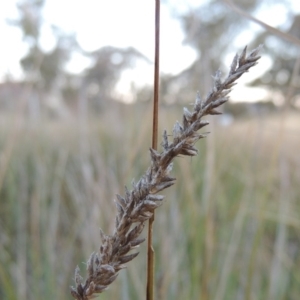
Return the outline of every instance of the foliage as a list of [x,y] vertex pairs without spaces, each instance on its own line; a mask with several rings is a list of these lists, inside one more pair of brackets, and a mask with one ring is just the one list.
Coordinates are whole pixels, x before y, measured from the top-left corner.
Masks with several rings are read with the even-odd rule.
[[[296,105],[296,101],[300,94],[299,73],[300,68],[299,45],[294,45],[285,41],[281,41],[277,39],[268,32],[264,32],[255,37],[255,43],[263,40],[266,47],[266,52],[272,60],[272,67],[265,72],[261,77],[251,82],[252,86],[256,86],[261,85],[284,95],[287,103],[286,104],[291,107]],[[300,15],[293,15],[289,20],[290,23],[287,32],[300,40]]]
[[[283,40],[279,39],[271,33],[253,25],[253,23],[244,17],[237,14],[224,4],[228,1],[212,1],[205,1],[196,8],[188,9],[183,13],[176,11],[176,5],[171,1],[166,1],[171,7],[173,3],[175,13],[181,22],[185,35],[185,39],[184,43],[190,46],[197,52],[198,56],[194,63],[185,70],[175,76],[170,76],[163,78],[163,99],[167,102],[173,92],[176,101],[182,101],[183,97],[178,96],[178,94],[185,95],[190,98],[190,87],[196,89],[205,90],[210,82],[210,78],[206,74],[217,68],[223,68],[223,63],[228,53],[236,51],[236,47],[240,47],[240,40],[243,40],[244,35],[248,37],[246,42],[254,46],[261,44],[266,44],[265,54],[271,61],[271,66],[266,70],[264,75],[249,84],[256,87],[262,86],[272,92],[275,87],[276,92],[285,96],[289,94],[285,101],[295,102],[296,98],[295,96],[299,94],[298,79],[300,71],[293,68],[299,65],[298,58],[298,50],[296,45],[288,44]],[[237,6],[251,15],[255,16],[262,10],[267,10],[278,5],[284,6],[284,11],[287,16],[283,24],[278,23],[277,25],[283,32],[287,32],[298,38],[299,32],[298,28],[299,24],[298,17],[294,12],[290,0],[283,1],[271,0],[269,1],[240,1],[236,2]],[[297,76],[292,79],[292,74],[296,72]],[[203,79],[199,82],[198,77]],[[267,100],[273,101],[271,97]]]
[[122,49],[122,48],[107,46],[91,53],[86,53],[86,55],[90,57],[92,61],[90,67],[85,70],[84,81],[84,87],[86,91],[86,96],[88,99],[90,107],[99,110],[102,106],[110,100],[115,100],[113,93],[115,86],[119,80],[124,69],[133,68],[137,59],[140,59],[149,62],[147,58],[134,48],[132,47]]

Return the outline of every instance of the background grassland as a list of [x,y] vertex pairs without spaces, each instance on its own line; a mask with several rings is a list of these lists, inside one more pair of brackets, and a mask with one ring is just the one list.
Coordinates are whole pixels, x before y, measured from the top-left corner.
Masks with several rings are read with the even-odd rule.
[[[173,173],[178,182],[166,192],[166,201],[156,212],[154,243],[156,250],[156,299],[273,299],[297,299],[300,294],[300,159],[300,128],[299,115],[283,114],[275,116],[259,117],[235,121],[228,127],[219,127],[216,117],[206,130],[211,132],[207,139],[198,142],[199,155],[193,159],[179,158],[175,161]],[[77,264],[83,269],[90,254],[99,247],[99,226],[108,234],[113,230],[115,211],[113,200],[115,193],[124,194],[124,185],[130,185],[133,178],[137,179],[144,173],[150,161],[148,151],[151,141],[151,108],[145,104],[125,107],[115,106],[112,111],[105,111],[96,119],[83,116],[78,120],[16,123],[10,119],[2,121],[1,140],[1,170],[0,174],[1,194],[0,219],[0,298],[9,300],[20,299],[70,299],[69,286],[73,284],[73,273]],[[145,289],[146,243],[140,247],[140,254],[119,277],[109,290],[101,295],[99,299],[144,299]],[[181,110],[174,108],[163,108],[160,114],[160,133],[165,127],[171,134],[173,124],[181,115]]]

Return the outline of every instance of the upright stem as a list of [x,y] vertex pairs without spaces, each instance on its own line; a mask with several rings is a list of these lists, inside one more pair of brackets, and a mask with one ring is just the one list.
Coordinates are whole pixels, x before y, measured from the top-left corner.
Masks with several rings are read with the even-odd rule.
[[[159,47],[160,25],[160,0],[155,0],[155,58],[154,81],[154,89],[153,112],[153,116],[152,139],[152,148],[157,149],[158,124],[158,114],[159,92]],[[148,233],[148,246],[147,269],[147,293],[146,300],[154,300],[154,250],[152,244],[153,230],[154,216],[154,212],[153,215],[149,220]]]

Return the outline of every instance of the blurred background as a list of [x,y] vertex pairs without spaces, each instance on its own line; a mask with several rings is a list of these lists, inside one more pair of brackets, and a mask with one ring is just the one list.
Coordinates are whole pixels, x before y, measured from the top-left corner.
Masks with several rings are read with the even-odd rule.
[[[100,247],[99,226],[108,234],[113,232],[115,215],[114,194],[124,194],[124,185],[128,186],[145,172],[150,162],[148,151],[151,141],[154,52],[154,1],[36,0],[2,1],[0,12],[1,53],[0,62],[0,299],[71,299],[69,288],[73,283],[75,266],[79,265],[84,275],[88,256]],[[264,46],[259,64],[241,78],[232,93],[231,101],[223,106],[223,115],[209,119],[209,136],[198,143],[199,155],[192,159],[176,159],[173,174],[177,179],[177,184],[165,192],[166,202],[157,210],[154,231],[154,245],[156,252],[156,299],[242,299],[299,299],[300,291],[300,138],[300,47],[300,2],[296,0],[239,0],[232,8],[228,0],[164,0],[161,5],[161,80],[159,132],[166,128],[170,134],[176,120],[181,118],[183,106],[190,107],[198,91],[204,97],[212,85],[212,77],[218,68],[225,75],[236,52],[241,52],[245,45],[252,49],[260,44]],[[146,286],[146,242],[140,248],[140,254],[99,299],[144,299]],[[280,37],[249,19],[246,13],[281,31]],[[234,11],[237,6],[244,14]]]

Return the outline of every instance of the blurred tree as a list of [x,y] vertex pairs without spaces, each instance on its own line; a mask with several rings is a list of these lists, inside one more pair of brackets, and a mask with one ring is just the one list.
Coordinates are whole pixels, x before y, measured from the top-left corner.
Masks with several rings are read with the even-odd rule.
[[[222,65],[222,61],[232,46],[232,40],[241,30],[247,26],[247,20],[246,20],[231,12],[221,1],[213,0],[205,2],[197,8],[190,9],[182,14],[175,12],[176,16],[180,19],[185,36],[184,43],[192,47],[197,52],[198,56],[195,62],[186,70],[174,77],[165,77],[162,83],[163,89],[171,95],[175,91],[181,90],[180,94],[191,99],[195,98],[195,90],[199,90],[203,93],[207,93],[209,85],[211,87],[211,75]],[[255,0],[250,1],[244,0],[240,0],[240,5],[248,11],[254,12],[261,1]],[[178,98],[173,100],[179,101],[182,99]],[[168,101],[172,99],[165,99]]]
[[[255,43],[264,43],[267,55],[272,59],[272,66],[262,76],[250,83],[253,86],[261,85],[266,87],[276,93],[280,93],[285,101],[285,105],[288,107],[292,107],[296,105],[296,100],[299,99],[300,91],[300,62],[299,47],[283,40],[281,40],[274,36],[269,31],[265,31],[256,37]],[[296,37],[300,40],[300,15],[289,16],[290,25],[287,33]]]
[[[40,42],[41,29],[43,25],[42,11],[45,4],[45,0],[24,0],[18,4],[19,15],[19,19],[10,21],[11,25],[18,26],[22,31],[24,40],[29,44],[28,53],[22,58],[20,62],[26,76],[26,80],[32,84],[39,95],[39,99],[53,95],[57,98],[62,96],[70,109],[77,112],[78,107],[91,107],[95,112],[95,108],[100,108],[104,102],[115,98],[114,88],[124,70],[131,67],[134,67],[136,59],[148,60],[148,59],[134,48],[121,49],[107,46],[91,53],[83,51],[77,43],[75,35],[65,33],[55,26],[51,26],[53,34],[56,39],[56,46],[50,51],[45,51]],[[91,59],[91,67],[87,68],[83,74],[78,75],[70,74],[65,70],[65,66],[74,51]],[[83,98],[89,101],[83,105]],[[33,100],[37,102],[37,97]],[[36,107],[40,105],[32,105]]]
[[32,81],[44,91],[49,91],[53,86],[58,75],[62,73],[64,65],[69,59],[71,51],[75,49],[78,46],[74,35],[67,35],[58,28],[54,26],[51,27],[57,42],[55,47],[49,52],[45,51],[40,44],[40,33],[43,22],[42,10],[46,0],[24,0],[17,5],[20,16],[18,20],[10,21],[11,24],[20,27],[23,33],[23,38],[29,45],[28,53],[21,59],[20,63],[26,75],[30,81]]
[[36,45],[39,37],[41,25],[42,25],[42,20],[41,11],[43,7],[45,0],[26,0],[17,4],[18,11],[19,9],[20,16],[19,20],[13,21],[12,20],[12,24],[19,25],[23,32],[23,37],[33,44]]
[[[195,98],[195,90],[199,90],[203,93],[207,93],[212,82],[211,75],[218,69],[223,67],[222,61],[224,61],[226,55],[230,52],[240,51],[245,45],[238,45],[238,50],[234,39],[248,29],[251,23],[248,19],[235,13],[221,1],[217,0],[206,1],[197,8],[190,9],[183,13],[177,12],[173,13],[181,20],[183,30],[186,36],[184,43],[192,47],[197,52],[198,56],[195,62],[188,68],[176,76],[167,76],[162,79],[162,99],[167,102],[191,99]],[[242,0],[238,2],[238,6],[245,11],[253,15],[257,14],[262,9],[267,9],[271,6],[277,4],[284,5],[289,8],[290,14],[293,14],[289,0],[268,0],[264,1],[252,0]],[[265,36],[260,39],[255,38],[260,34],[258,30],[250,30],[253,36],[252,40],[246,41],[247,44],[252,43],[254,48],[261,43],[265,44],[264,40]],[[276,64],[277,57],[281,55],[277,48],[273,48],[273,62]],[[277,77],[284,77],[278,74],[283,71],[280,65],[277,70],[273,69]],[[295,50],[291,55],[287,55],[295,62]],[[164,1],[172,6],[172,0]]]
[[87,55],[92,58],[92,66],[85,71],[85,85],[86,93],[90,103],[92,104],[93,108],[100,108],[104,102],[114,99],[116,100],[114,93],[114,88],[124,70],[128,68],[134,67],[137,59],[148,61],[147,58],[134,48],[130,47],[125,49],[107,46]]
[[77,46],[75,36],[71,35],[66,35],[60,31],[58,34],[56,29],[56,46],[50,52],[46,52],[38,45],[38,41],[34,46],[30,47],[27,55],[21,59],[21,65],[27,76],[34,82],[44,91],[49,92],[53,88],[54,84],[59,85],[57,81],[60,75],[66,75],[64,69],[65,63],[69,60],[71,53]]
[[52,32],[56,40],[56,44],[53,49],[49,51],[45,51],[41,44],[41,29],[43,25],[43,18],[42,11],[46,0],[23,0],[17,4],[19,15],[19,19],[7,21],[12,25],[20,27],[24,40],[29,46],[27,54],[19,61],[25,74],[25,81],[33,87],[32,92],[29,98],[29,106],[30,114],[35,116],[39,115],[40,106],[45,104],[48,108],[52,105],[51,101],[55,98],[56,105],[55,110],[63,108],[61,93],[65,81],[65,77],[68,75],[64,68],[72,53],[74,51],[79,49],[75,35],[71,34],[67,34],[55,26],[51,26]]

